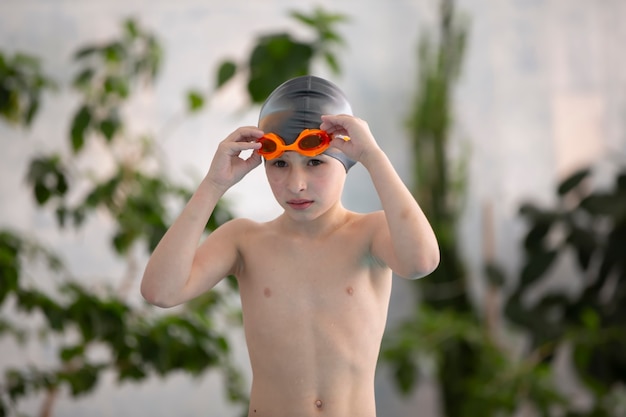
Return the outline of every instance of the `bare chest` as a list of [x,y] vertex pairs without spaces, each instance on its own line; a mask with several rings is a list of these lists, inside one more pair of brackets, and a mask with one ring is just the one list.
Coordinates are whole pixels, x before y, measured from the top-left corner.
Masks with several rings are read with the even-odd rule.
[[340,290],[349,292],[350,288],[368,281],[371,277],[372,266],[368,259],[367,247],[360,243],[338,237],[321,241],[310,241],[288,240],[280,242],[267,242],[247,245],[243,252],[243,268],[240,281],[253,287],[260,286],[278,291],[285,291],[294,295],[298,293],[313,295],[317,294],[330,296]]

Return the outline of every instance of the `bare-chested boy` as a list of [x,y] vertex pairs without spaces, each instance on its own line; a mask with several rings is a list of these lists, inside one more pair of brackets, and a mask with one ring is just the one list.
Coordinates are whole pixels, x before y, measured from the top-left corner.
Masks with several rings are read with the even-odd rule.
[[[374,417],[376,413],[374,389],[375,369],[386,320],[392,282],[392,271],[402,277],[413,279],[429,274],[440,262],[437,241],[424,214],[397,174],[384,152],[378,146],[366,122],[350,115],[351,110],[345,96],[335,85],[316,77],[306,76],[293,79],[278,87],[262,107],[259,127],[240,127],[221,142],[206,176],[182,212],[157,246],[147,266],[141,288],[144,297],[156,306],[169,307],[183,303],[209,290],[230,273],[238,279],[242,304],[245,332],[253,374],[249,410],[249,417]],[[263,161],[267,177],[275,198],[285,211],[275,219],[264,224],[245,219],[235,219],[219,227],[198,246],[208,219],[223,194]],[[346,210],[340,201],[348,169],[356,162],[361,163],[368,171],[382,204],[383,211],[361,214]],[[312,156],[310,134],[324,137],[324,132],[304,134],[298,144],[282,152],[271,140],[292,144],[305,128],[324,130],[333,140],[323,154]],[[254,149],[252,156],[244,160],[239,154]]]

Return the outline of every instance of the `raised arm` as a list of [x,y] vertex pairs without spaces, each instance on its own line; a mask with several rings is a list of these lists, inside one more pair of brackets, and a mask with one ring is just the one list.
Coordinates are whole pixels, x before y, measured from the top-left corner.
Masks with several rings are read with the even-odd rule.
[[422,210],[399,176],[386,155],[377,144],[366,122],[353,116],[339,115],[337,116],[323,116],[321,128],[331,133],[350,136],[351,141],[334,140],[333,145],[342,150],[349,157],[360,162],[369,172],[383,208],[383,212],[373,214],[374,219],[379,216],[381,220],[376,222],[372,246],[373,254],[387,264],[397,275],[414,280],[430,273],[439,265],[439,250],[437,241],[431,226]]
[[260,164],[262,158],[255,151],[246,161],[238,156],[243,150],[257,149],[261,146],[255,141],[264,134],[257,127],[244,127],[238,129],[221,142],[207,174],[178,217],[165,234],[153,252],[147,264],[141,284],[141,293],[148,302],[161,307],[175,306],[195,297],[215,286],[219,281],[232,272],[237,258],[237,250],[231,233],[226,230],[236,228],[235,224],[224,225],[225,230],[218,230],[210,234],[199,250],[198,246],[206,225],[218,201],[229,188],[241,180],[247,173]]

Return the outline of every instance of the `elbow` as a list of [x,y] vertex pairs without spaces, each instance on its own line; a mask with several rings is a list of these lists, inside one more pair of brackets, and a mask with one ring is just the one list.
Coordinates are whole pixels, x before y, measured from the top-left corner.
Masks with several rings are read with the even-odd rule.
[[172,303],[158,297],[154,295],[149,292],[146,292],[142,291],[141,294],[142,296],[148,303],[157,307],[164,308],[169,308],[174,307],[179,304],[177,303]]
[[162,308],[169,308],[173,307],[177,305],[177,303],[173,303],[166,298],[161,295],[155,288],[151,286],[146,284],[145,280],[143,280],[140,289],[140,293],[143,298],[150,304]]
[[415,279],[424,277],[428,275],[429,275],[436,270],[439,265],[440,261],[440,258],[439,251],[437,251],[436,254],[429,259],[424,262],[422,266],[421,272],[417,275]]
[[141,294],[145,301],[152,305],[159,307],[166,308],[167,306],[159,299],[155,293],[155,292],[148,288],[144,285],[142,285],[140,291]]
[[422,254],[421,256],[417,256],[411,268],[409,268],[403,273],[397,274],[406,279],[415,280],[425,277],[435,271],[439,265],[440,261],[440,253],[438,247],[435,250],[427,254]]

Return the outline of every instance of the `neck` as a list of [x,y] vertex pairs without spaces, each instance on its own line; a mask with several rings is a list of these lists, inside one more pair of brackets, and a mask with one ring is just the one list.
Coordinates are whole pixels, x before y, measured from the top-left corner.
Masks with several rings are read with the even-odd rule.
[[284,213],[277,219],[279,227],[286,233],[304,237],[314,237],[312,238],[322,237],[331,234],[339,228],[345,223],[348,212],[343,206],[340,201],[336,203],[333,207],[320,216],[312,220],[297,220]]

